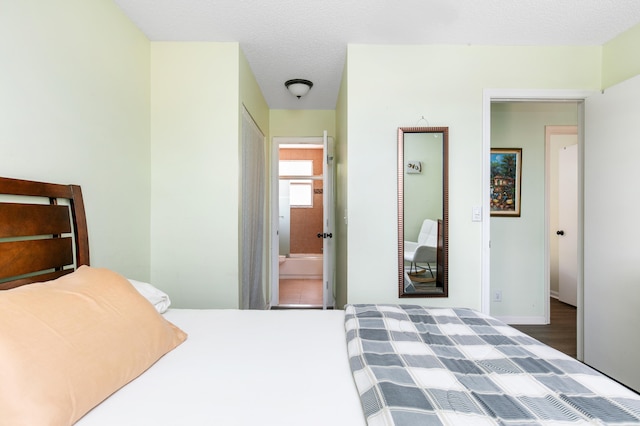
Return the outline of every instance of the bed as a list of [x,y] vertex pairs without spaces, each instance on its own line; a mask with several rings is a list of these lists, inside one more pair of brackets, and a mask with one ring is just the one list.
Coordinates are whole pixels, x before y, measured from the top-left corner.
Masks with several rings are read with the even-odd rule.
[[0,178],[0,281],[0,425],[214,425],[356,425],[479,424],[640,424],[640,396],[579,362],[486,315],[467,309],[436,309],[413,305],[347,305],[345,310],[285,310],[265,311],[172,309],[169,296],[147,283],[140,283],[103,268],[89,266],[87,222],[80,187]]

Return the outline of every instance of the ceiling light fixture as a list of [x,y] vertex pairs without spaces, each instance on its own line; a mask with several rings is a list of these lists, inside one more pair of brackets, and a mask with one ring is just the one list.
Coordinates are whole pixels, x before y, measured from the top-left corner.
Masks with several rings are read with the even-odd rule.
[[306,95],[313,86],[313,84],[311,81],[303,79],[291,79],[284,83],[286,88],[295,96],[299,99],[303,96]]

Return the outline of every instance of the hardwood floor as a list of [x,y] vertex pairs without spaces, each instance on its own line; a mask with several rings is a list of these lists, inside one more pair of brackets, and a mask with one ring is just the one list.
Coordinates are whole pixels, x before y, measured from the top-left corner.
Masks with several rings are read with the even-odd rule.
[[[550,298],[550,309],[551,325],[513,325],[513,327],[552,347],[574,358],[577,356],[576,341],[576,308],[559,301],[554,298]],[[271,309],[322,308],[322,280],[296,279],[281,279],[279,290],[279,305]]]
[[513,327],[550,346],[572,357],[576,358],[577,354],[576,333],[576,308],[570,305],[564,303],[552,297],[550,303],[550,325],[514,325]]
[[279,304],[277,308],[313,308],[322,307],[322,279],[281,279],[279,283]]

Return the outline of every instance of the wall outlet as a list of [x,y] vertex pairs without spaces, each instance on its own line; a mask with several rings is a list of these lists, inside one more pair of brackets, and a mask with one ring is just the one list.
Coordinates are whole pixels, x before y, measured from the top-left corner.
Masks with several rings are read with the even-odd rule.
[[494,296],[493,300],[496,302],[501,302],[502,300],[502,291],[500,290],[495,290],[494,292]]

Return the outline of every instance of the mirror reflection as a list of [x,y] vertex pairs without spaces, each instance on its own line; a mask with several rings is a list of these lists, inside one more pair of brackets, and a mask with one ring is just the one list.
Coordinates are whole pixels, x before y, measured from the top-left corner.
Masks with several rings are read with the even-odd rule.
[[399,297],[448,297],[447,267],[448,245],[448,177],[447,173],[448,155],[448,127],[400,127],[398,131],[398,230]]

